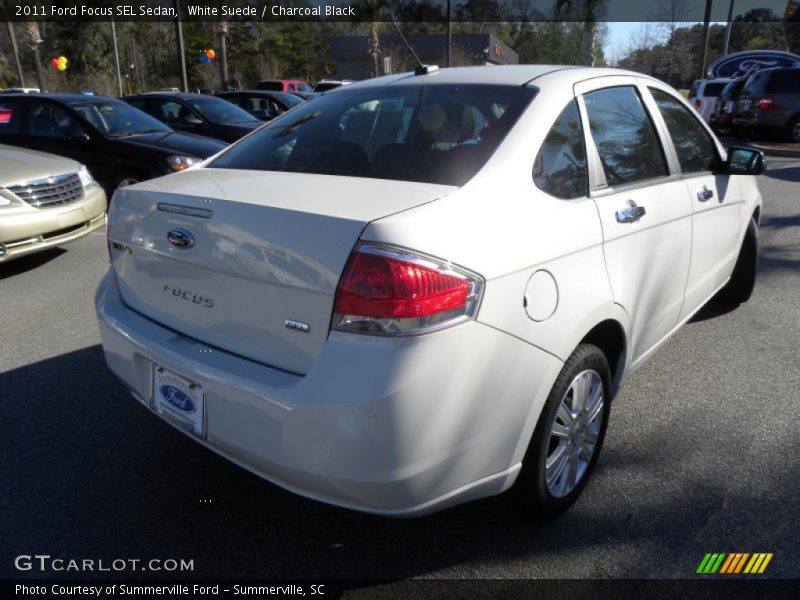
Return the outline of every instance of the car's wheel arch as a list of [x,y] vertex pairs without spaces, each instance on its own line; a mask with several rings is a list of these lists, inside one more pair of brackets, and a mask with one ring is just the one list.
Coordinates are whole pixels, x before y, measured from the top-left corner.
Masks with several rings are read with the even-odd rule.
[[559,370],[568,357],[582,344],[588,343],[598,346],[605,354],[611,370],[611,392],[609,400],[613,398],[623,381],[630,365],[629,349],[630,345],[630,320],[627,313],[623,307],[616,303],[600,305],[588,312],[578,327],[573,329],[576,333],[570,340],[570,349],[566,356],[559,356],[560,365],[551,375],[552,380],[542,387],[542,397],[531,398],[530,410],[524,421],[516,447],[511,466],[520,463],[528,447],[539,419],[544,400],[555,382]]

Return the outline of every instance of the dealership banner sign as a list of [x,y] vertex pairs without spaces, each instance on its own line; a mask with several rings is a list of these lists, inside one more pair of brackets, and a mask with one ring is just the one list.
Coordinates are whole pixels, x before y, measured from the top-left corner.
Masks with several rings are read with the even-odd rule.
[[[532,22],[549,21],[582,22],[587,20],[587,4],[583,2],[557,2],[553,0],[495,0],[475,3],[464,0],[237,0],[99,0],[86,1],[65,0],[8,0],[0,3],[0,21],[79,21],[83,20],[152,21],[178,20],[183,21],[318,21],[387,22],[394,18],[401,21],[447,22],[448,18],[453,21],[470,22]],[[591,12],[592,21],[625,22],[670,21],[669,11],[654,10],[652,3],[629,0],[603,0]],[[701,22],[704,17],[704,2],[687,2],[681,6],[681,22]],[[786,0],[758,0],[758,6],[766,10],[766,18],[782,19],[786,9]],[[711,5],[710,22],[721,22],[727,19],[728,2],[716,2]],[[737,19],[748,18],[748,13],[742,10],[743,15],[736,15]],[[760,20],[765,19],[765,10],[757,14]]]

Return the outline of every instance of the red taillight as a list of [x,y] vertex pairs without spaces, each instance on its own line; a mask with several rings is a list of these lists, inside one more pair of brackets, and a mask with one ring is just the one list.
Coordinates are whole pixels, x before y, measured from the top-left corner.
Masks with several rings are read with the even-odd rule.
[[420,333],[474,315],[481,287],[481,279],[474,275],[435,260],[402,250],[381,246],[364,244],[352,254],[338,287],[334,307],[334,328],[349,331],[388,333]]
[[757,104],[758,108],[763,110],[770,109],[774,108],[774,102],[772,98],[768,96],[760,98]]
[[700,110],[702,107],[702,101],[700,98],[696,98],[694,105],[695,109]]

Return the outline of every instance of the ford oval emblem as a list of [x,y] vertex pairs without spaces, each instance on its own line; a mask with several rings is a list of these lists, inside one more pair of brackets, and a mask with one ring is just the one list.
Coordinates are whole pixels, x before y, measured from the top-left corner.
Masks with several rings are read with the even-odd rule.
[[194,236],[188,231],[182,228],[177,228],[172,230],[167,234],[167,238],[172,245],[182,249],[187,249],[192,247],[195,241]]
[[163,397],[174,407],[183,412],[191,414],[195,412],[196,408],[191,398],[178,388],[168,385],[164,385],[160,387],[160,391]]

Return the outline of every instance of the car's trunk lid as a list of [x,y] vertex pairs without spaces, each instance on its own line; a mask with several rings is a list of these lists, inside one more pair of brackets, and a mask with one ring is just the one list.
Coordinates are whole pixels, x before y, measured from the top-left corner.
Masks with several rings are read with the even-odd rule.
[[[113,264],[124,302],[136,311],[198,341],[198,351],[220,349],[299,374],[306,374],[327,337],[337,283],[352,249],[367,222],[434,200],[452,190],[450,186],[319,175],[213,169],[197,169],[118,191],[111,204],[108,232]],[[191,247],[175,245],[192,238]]]

